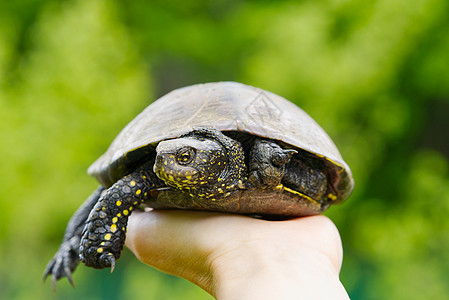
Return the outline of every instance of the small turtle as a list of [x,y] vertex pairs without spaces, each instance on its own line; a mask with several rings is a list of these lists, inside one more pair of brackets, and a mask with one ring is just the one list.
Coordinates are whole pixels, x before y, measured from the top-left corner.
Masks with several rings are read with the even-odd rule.
[[160,209],[187,209],[225,212],[272,218],[284,218],[319,214],[331,205],[345,200],[354,188],[350,169],[343,160],[333,142],[314,120],[294,104],[277,95],[260,89],[234,82],[217,82],[190,86],[173,91],[151,104],[122,130],[105,153],[89,168],[88,173],[96,177],[101,185],[77,210],[68,223],[61,246],[45,270],[44,278],[51,274],[54,282],[65,275],[73,285],[72,274],[80,259],[85,265],[96,268],[113,268],[119,258],[124,244],[128,219],[134,209],[144,206]]

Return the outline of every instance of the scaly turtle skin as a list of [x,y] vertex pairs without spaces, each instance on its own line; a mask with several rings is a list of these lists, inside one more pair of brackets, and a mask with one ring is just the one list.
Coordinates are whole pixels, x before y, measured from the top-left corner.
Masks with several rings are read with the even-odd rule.
[[137,207],[148,206],[157,209],[188,209],[217,211],[261,216],[269,218],[281,218],[319,214],[331,205],[347,198],[352,191],[353,183],[351,173],[335,146],[325,133],[310,117],[297,107],[281,97],[259,89],[231,82],[198,85],[177,90],[153,103],[122,131],[105,154],[89,168],[89,173],[95,176],[102,184],[75,213],[69,222],[60,248],[45,270],[44,277],[52,274],[53,282],[65,276],[73,283],[71,275],[80,259],[88,266],[98,268],[115,267],[115,262],[119,259],[125,239],[128,217]]
[[125,240],[125,236],[128,217],[134,209],[147,199],[148,193],[158,188],[169,186],[199,201],[216,201],[223,197],[229,196],[232,192],[241,187],[246,179],[246,170],[243,151],[239,143],[234,141],[213,129],[199,129],[182,136],[178,139],[161,142],[157,149],[156,163],[150,160],[130,174],[123,177],[108,189],[91,211],[86,223],[81,241],[80,252],[80,259],[88,266],[96,268],[114,267],[116,261],[120,256]]

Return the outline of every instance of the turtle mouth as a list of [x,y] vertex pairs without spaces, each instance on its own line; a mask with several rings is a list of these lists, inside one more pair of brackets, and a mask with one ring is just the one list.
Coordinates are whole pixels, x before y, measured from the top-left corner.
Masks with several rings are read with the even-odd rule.
[[157,197],[159,193],[167,192],[168,191],[172,191],[173,189],[172,187],[168,186],[158,186],[160,187],[149,190],[149,196],[150,198]]
[[165,186],[164,187],[160,187],[155,189],[150,190],[153,191],[158,192],[162,191],[171,190],[172,188],[173,187]]

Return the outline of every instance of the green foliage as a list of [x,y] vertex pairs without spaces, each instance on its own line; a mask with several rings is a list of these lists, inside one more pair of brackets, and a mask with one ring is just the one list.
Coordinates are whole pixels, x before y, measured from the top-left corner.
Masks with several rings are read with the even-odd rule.
[[0,135],[1,145],[0,218],[4,224],[0,233],[0,298],[11,299],[124,299],[211,299],[206,293],[186,281],[166,275],[141,264],[127,251],[114,274],[80,267],[75,274],[76,291],[65,282],[59,283],[57,295],[39,281],[45,265],[56,250],[68,218],[96,186],[95,181],[84,173],[87,168],[107,147],[118,131],[153,99],[175,88],[199,82],[223,80],[236,80],[275,92],[297,103],[321,124],[334,139],[354,173],[356,188],[348,202],[327,212],[341,230],[345,253],[341,278],[352,299],[449,299],[447,280],[449,276],[449,148],[449,22],[446,15],[448,4],[446,0],[308,1],[216,1],[200,2],[178,1],[22,0],[0,2]]

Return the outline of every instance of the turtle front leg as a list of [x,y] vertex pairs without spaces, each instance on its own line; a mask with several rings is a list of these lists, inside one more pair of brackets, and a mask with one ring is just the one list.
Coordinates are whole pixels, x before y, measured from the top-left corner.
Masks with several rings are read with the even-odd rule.
[[164,186],[163,181],[159,180],[152,171],[153,163],[147,162],[143,166],[132,173],[124,177],[111,186],[103,195],[91,211],[84,229],[79,250],[81,260],[85,265],[99,269],[111,267],[111,273],[115,266],[115,263],[120,257],[126,237],[126,230],[128,219],[133,210],[146,199],[149,191],[155,188]]
[[248,181],[251,186],[264,189],[269,188],[273,188],[280,184],[285,172],[285,166],[290,160],[293,154],[298,152],[295,150],[287,150],[283,149],[275,142],[267,140],[257,139],[254,143],[253,147],[251,148],[249,160],[249,174]]

